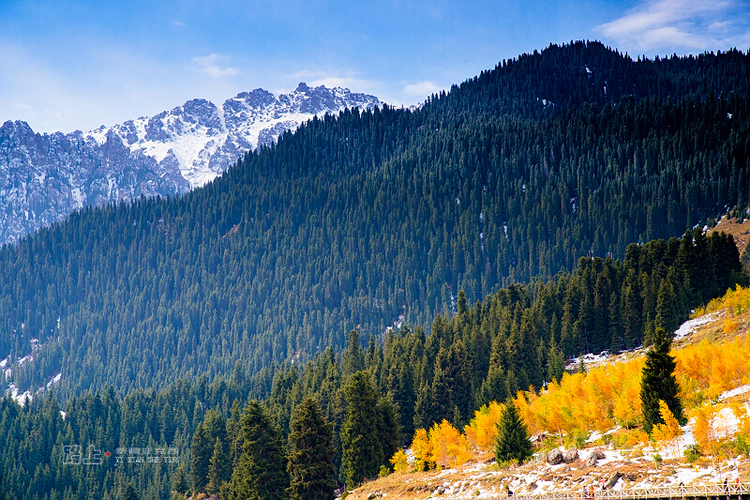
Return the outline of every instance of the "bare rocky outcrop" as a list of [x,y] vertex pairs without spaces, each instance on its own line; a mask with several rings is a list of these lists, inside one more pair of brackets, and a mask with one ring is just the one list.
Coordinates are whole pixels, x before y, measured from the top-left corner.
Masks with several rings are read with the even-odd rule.
[[606,458],[605,454],[602,450],[596,449],[591,452],[586,462],[586,467],[595,467],[599,460]]
[[564,461],[566,464],[570,464],[578,460],[579,456],[578,450],[575,448],[570,448],[565,452],[564,457]]
[[605,489],[610,489],[614,487],[615,485],[619,480],[619,479],[623,477],[623,473],[616,471],[610,477],[608,481],[607,481],[605,485]]
[[546,459],[548,464],[553,465],[557,465],[564,462],[564,457],[562,451],[556,448],[548,452]]

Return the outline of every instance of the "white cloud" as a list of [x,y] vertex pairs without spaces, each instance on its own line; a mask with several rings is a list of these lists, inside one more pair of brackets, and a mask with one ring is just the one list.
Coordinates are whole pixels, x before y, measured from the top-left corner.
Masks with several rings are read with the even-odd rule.
[[443,88],[431,81],[422,81],[417,83],[404,85],[403,93],[406,97],[425,99],[432,94],[440,92]]
[[207,56],[199,56],[192,59],[198,70],[212,78],[217,80],[236,75],[239,73],[238,70],[232,67],[222,67],[222,63],[228,62],[231,59],[227,56],[218,55],[214,53]]
[[734,47],[745,49],[750,38],[750,17],[747,6],[737,0],[721,0],[708,2],[704,0],[646,0],[629,11],[621,18],[599,26],[595,29],[622,50],[653,53],[689,52],[712,51]]

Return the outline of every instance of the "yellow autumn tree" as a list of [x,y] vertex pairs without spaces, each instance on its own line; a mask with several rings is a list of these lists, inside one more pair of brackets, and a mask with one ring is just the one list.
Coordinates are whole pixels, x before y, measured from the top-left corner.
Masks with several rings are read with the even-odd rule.
[[406,454],[403,449],[399,449],[393,456],[389,461],[393,467],[396,473],[405,473],[408,469],[408,459]]
[[502,405],[494,401],[487,405],[483,405],[480,409],[476,411],[474,417],[464,429],[464,433],[469,444],[479,452],[487,452],[492,450],[497,433],[497,427],[502,411]]
[[412,440],[411,448],[415,458],[418,471],[428,470],[434,467],[434,461],[432,457],[432,448],[426,429],[417,429]]
[[617,363],[612,377],[612,383],[617,385],[614,388],[612,396],[612,417],[616,425],[619,425],[627,429],[631,429],[640,423],[642,416],[642,410],[640,394],[641,384],[640,377],[644,361],[643,357],[626,363]]
[[746,437],[750,437],[750,416],[749,416],[745,405],[736,402],[729,405],[734,415],[738,422],[737,429],[737,433]]
[[612,382],[617,379],[615,374],[618,370],[618,365],[609,365],[597,370],[593,370],[586,376],[582,400],[574,401],[580,409],[575,414],[586,429],[594,429],[603,432],[612,428],[612,417],[615,392],[615,387]]
[[715,457],[718,449],[718,435],[715,423],[717,415],[717,408],[713,405],[704,405],[693,410],[694,421],[693,428],[693,436],[696,442],[703,452],[711,455]]
[[534,392],[526,393],[519,391],[516,396],[514,402],[522,419],[528,427],[531,434],[538,434],[547,430],[545,422],[541,421],[540,417],[535,408],[535,403],[539,398]]
[[664,423],[655,425],[652,431],[652,438],[661,449],[677,447],[676,438],[682,435],[682,430],[677,420],[667,405],[663,400],[659,400],[659,412]]
[[686,407],[696,407],[700,405],[707,399],[715,399],[724,392],[735,388],[748,382],[748,374],[750,374],[750,336],[743,338],[737,338],[721,344],[711,344],[704,340],[695,345],[688,346],[676,352],[676,360],[677,364],[675,373],[680,383]]
[[719,349],[715,349],[712,358],[711,374],[708,393],[710,397],[717,397],[724,392],[740,386],[743,382],[743,377],[746,377],[748,372],[748,361],[746,357],[746,353],[739,339],[734,340],[736,341],[730,343],[729,348]]
[[473,455],[466,437],[462,434],[445,419],[440,423],[435,423],[429,433],[429,441],[431,452],[431,457],[435,464],[443,468],[452,468],[463,464],[470,460]]
[[[587,374],[566,374],[557,382],[552,382],[538,392],[519,392],[514,401],[519,413],[533,435],[543,432],[559,435],[562,444],[564,437],[578,432],[605,431],[619,425],[628,429],[632,441],[641,442],[645,438],[635,430],[642,422],[641,397],[641,375],[645,360],[642,355],[630,360],[591,368]],[[680,397],[685,409],[699,408],[708,400],[716,400],[722,393],[750,382],[750,334],[721,344],[713,344],[706,341],[687,346],[674,353],[676,362],[675,374],[681,388]],[[728,292],[722,299],[711,301],[704,312],[713,312],[728,308],[730,316],[750,310],[750,288],[739,288]],[[465,430],[473,447],[482,439],[478,421],[474,427]],[[667,446],[670,441],[669,435],[677,430],[668,426],[660,431],[659,437]],[[750,417],[748,417],[748,432],[750,432]]]

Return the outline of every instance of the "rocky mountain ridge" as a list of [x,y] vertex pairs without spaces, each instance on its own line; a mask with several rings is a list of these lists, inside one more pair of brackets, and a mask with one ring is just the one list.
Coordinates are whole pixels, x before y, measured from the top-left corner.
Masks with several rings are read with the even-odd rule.
[[237,161],[240,155],[261,145],[274,142],[286,130],[293,129],[310,118],[355,107],[370,109],[383,103],[378,98],[341,88],[311,87],[301,82],[294,92],[277,96],[263,89],[240,93],[219,106],[205,99],[195,99],[151,117],[142,117],[109,127],[104,126],[88,132],[37,134],[24,121],[5,121],[0,130],[0,243],[12,243],[26,235],[63,219],[72,211],[88,206],[130,200],[143,196],[168,196],[186,192],[212,180]]

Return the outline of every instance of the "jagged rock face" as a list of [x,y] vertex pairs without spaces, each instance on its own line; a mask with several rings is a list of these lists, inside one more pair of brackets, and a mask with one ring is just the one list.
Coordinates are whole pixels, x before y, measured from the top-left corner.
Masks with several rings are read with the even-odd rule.
[[104,127],[88,132],[37,134],[23,121],[6,121],[0,130],[0,243],[10,243],[42,227],[63,219],[72,211],[87,206],[130,200],[141,196],[174,195],[205,184],[235,163],[242,154],[259,146],[276,141],[280,135],[316,115],[338,112],[346,108],[370,109],[383,103],[374,96],[354,93],[342,88],[310,87],[301,82],[293,93],[276,96],[262,89],[241,93],[218,106],[204,99],[190,100],[183,105],[156,115],[127,121],[109,128]]
[[80,131],[68,134],[56,133],[49,135],[35,134],[26,123],[8,121],[0,127],[0,236],[0,243],[10,243],[43,226],[50,225],[62,219],[72,211],[88,205],[100,205],[107,202],[128,201],[139,196],[170,195],[186,190],[189,186],[176,164],[158,164],[154,159],[128,149],[119,139],[108,134],[103,144],[93,144]]

